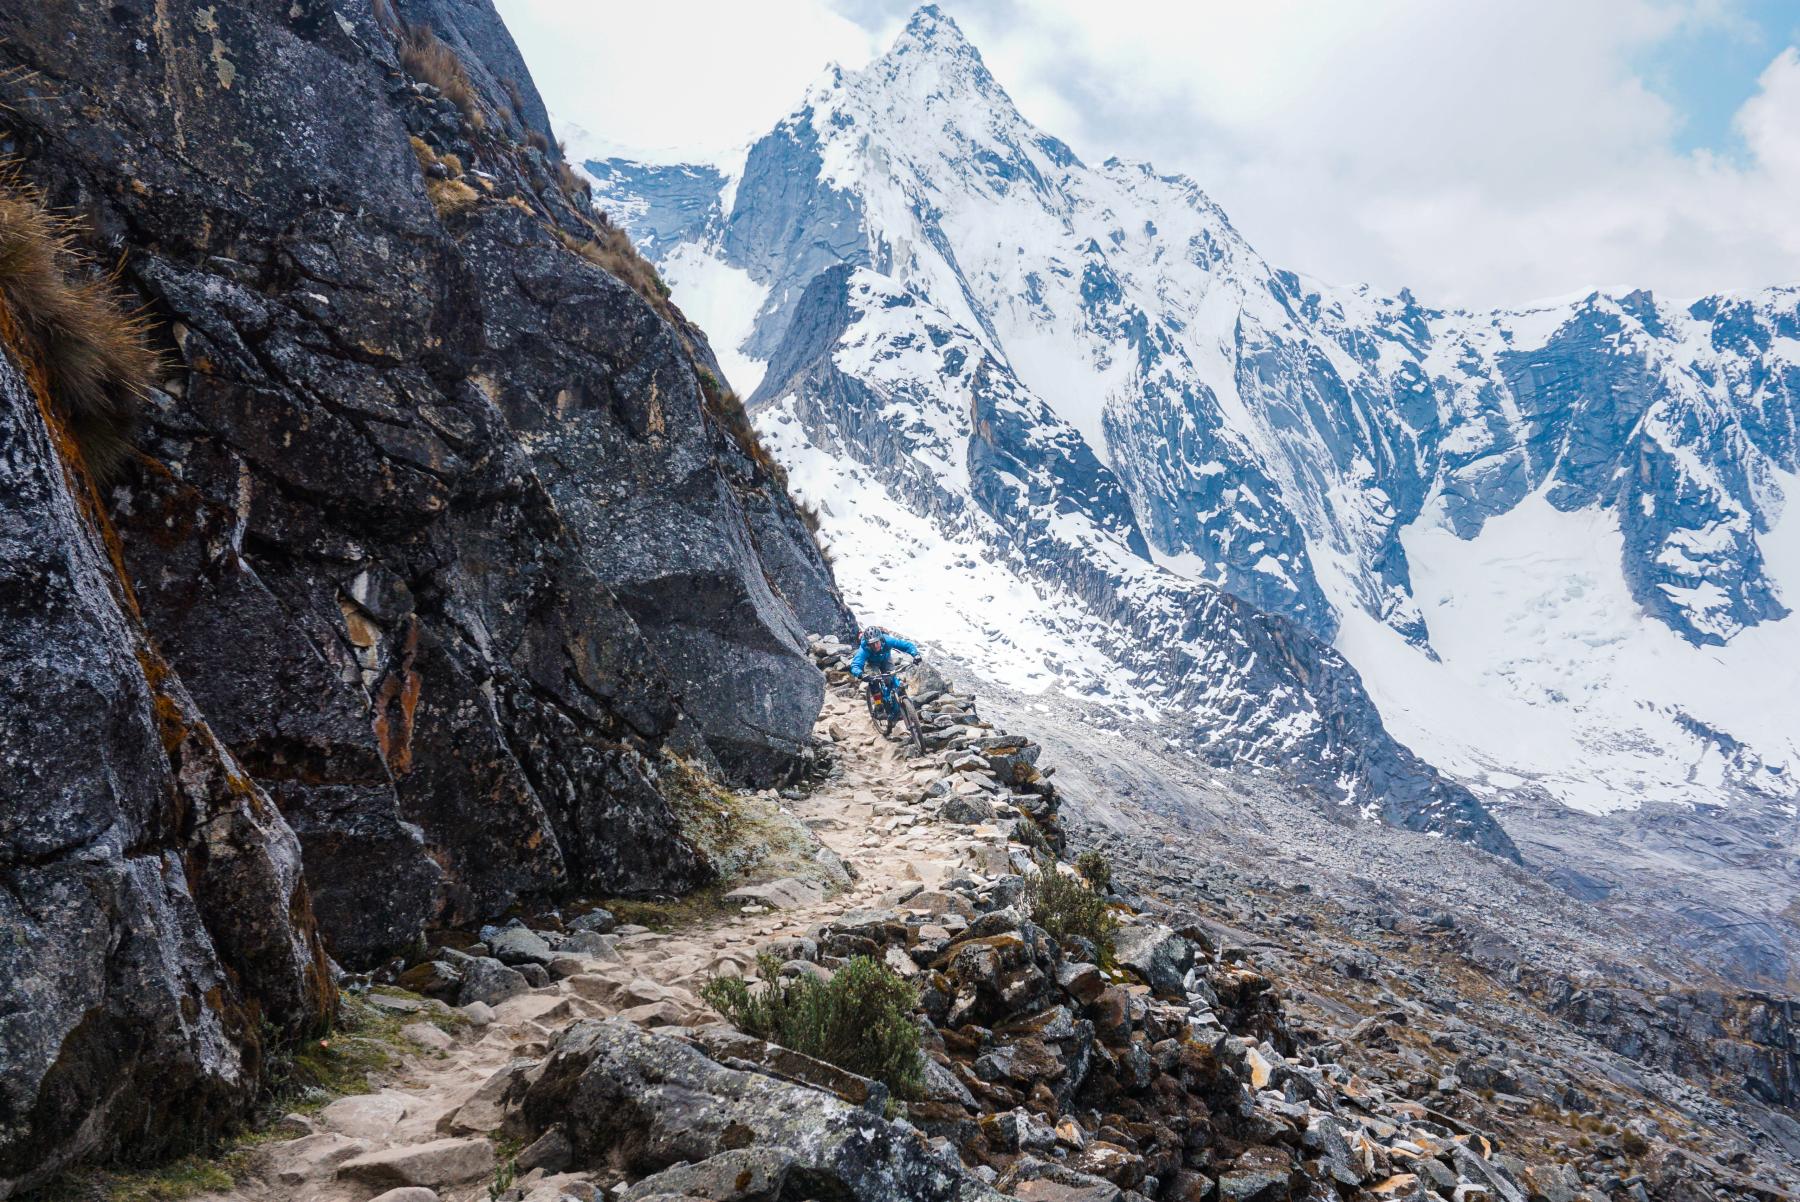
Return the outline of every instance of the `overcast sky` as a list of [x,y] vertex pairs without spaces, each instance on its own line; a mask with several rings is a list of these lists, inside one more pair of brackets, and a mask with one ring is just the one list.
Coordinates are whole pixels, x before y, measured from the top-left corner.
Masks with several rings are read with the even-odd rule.
[[[1800,279],[1800,0],[1251,0],[1168,3],[1138,0],[947,0],[939,6],[958,21],[1027,117],[1093,162],[1117,154],[1193,175],[1268,259],[1331,281],[1412,287],[1423,300],[1485,307],[1626,282],[1678,297]],[[792,108],[829,61],[855,68],[883,50],[914,6],[889,0],[661,0],[651,4],[569,0],[497,0],[555,117],[621,149],[662,158],[717,152],[754,139]]]

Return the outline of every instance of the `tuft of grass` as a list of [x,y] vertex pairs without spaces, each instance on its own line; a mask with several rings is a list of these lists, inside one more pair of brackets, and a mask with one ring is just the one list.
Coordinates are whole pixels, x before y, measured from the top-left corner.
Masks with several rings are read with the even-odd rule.
[[427,24],[401,21],[398,54],[401,64],[414,78],[430,84],[459,108],[470,125],[479,131],[485,124],[477,94],[459,57]]
[[501,81],[503,89],[507,94],[514,117],[522,124],[525,120],[526,107],[520,86],[515,78],[508,76]]
[[1103,894],[1110,891],[1112,876],[1112,865],[1110,859],[1104,852],[1094,849],[1081,852],[1076,858],[1075,865],[1077,870],[1095,890]]
[[818,506],[789,496],[794,508],[820,556],[827,565],[835,565],[835,556],[824,537],[822,529],[822,515]]
[[1093,942],[1103,964],[1111,962],[1117,923],[1104,896],[1085,880],[1059,871],[1055,860],[1040,859],[1038,873],[1026,879],[1024,901],[1031,920],[1054,937],[1077,936]]
[[593,223],[588,226],[593,236],[589,238],[578,237],[559,228],[554,231],[559,240],[568,249],[609,272],[629,285],[649,302],[663,316],[673,321],[673,312],[668,300],[670,290],[652,265],[639,254],[624,231],[608,223]]
[[383,1009],[363,999],[346,996],[341,1007],[340,1020],[328,1035],[296,1046],[286,1066],[286,1079],[277,1083],[277,1093],[292,1100],[292,1107],[304,1111],[322,1106],[332,1098],[372,1092],[376,1078],[391,1067],[403,1042],[398,1030],[414,1017]]
[[[442,221],[467,211],[479,202],[481,195],[462,178],[464,167],[459,157],[454,154],[439,155],[428,142],[415,135],[408,139],[424,175],[424,184],[428,198]],[[440,179],[433,176],[430,169],[435,166],[442,166],[447,173],[447,178]]]
[[592,186],[586,178],[575,171],[564,158],[559,158],[555,165],[559,186],[567,198],[575,205],[591,204],[592,194]]
[[712,920],[737,913],[740,903],[724,901],[724,895],[737,886],[734,882],[716,882],[698,888],[670,901],[638,898],[603,898],[603,906],[614,914],[620,925],[632,924],[643,926],[654,932],[665,933],[697,927]]
[[425,184],[427,195],[441,219],[448,219],[472,209],[480,201],[480,194],[461,179],[454,178],[446,179],[427,178]]
[[72,245],[73,225],[49,211],[39,194],[12,179],[0,178],[0,300],[10,317],[11,333],[21,344],[12,348],[40,369],[48,396],[90,471],[101,480],[113,473],[131,453],[131,436],[140,403],[161,374],[161,361],[150,345],[148,322],[142,314],[130,311],[113,281],[90,277]]
[[30,1196],[38,1202],[177,1202],[205,1193],[231,1190],[244,1170],[243,1156],[228,1156],[222,1159],[209,1159],[195,1155],[145,1170],[78,1170],[64,1175]]
[[786,471],[761,442],[741,399],[734,391],[723,388],[717,378],[706,368],[698,368],[698,374],[706,410],[745,455],[785,492],[789,483]]
[[923,1082],[919,1027],[912,1013],[918,1002],[917,990],[886,965],[868,956],[853,957],[826,981],[809,976],[783,980],[779,975],[780,963],[766,954],[757,961],[762,984],[754,990],[740,977],[718,976],[702,987],[702,997],[743,1032],[886,1084],[896,1098],[918,1098]]

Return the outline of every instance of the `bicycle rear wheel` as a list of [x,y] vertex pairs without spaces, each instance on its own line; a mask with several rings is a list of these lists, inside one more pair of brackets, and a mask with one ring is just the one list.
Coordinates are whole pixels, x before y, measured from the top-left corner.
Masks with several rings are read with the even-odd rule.
[[916,752],[922,755],[925,750],[922,727],[915,702],[909,697],[902,696],[900,700],[900,707],[910,734],[910,740]]

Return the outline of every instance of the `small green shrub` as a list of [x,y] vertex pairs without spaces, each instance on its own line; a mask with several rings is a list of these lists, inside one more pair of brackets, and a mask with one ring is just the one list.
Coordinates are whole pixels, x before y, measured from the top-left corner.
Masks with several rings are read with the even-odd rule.
[[516,1157],[508,1157],[499,1165],[487,1189],[489,1202],[501,1202],[513,1188],[517,1180],[518,1174]]
[[870,956],[853,957],[826,982],[807,975],[786,981],[779,976],[780,962],[767,954],[757,960],[764,987],[754,992],[741,977],[716,977],[702,988],[702,997],[743,1032],[884,1083],[897,1098],[917,1098],[923,1082],[919,1029],[912,1013],[919,1000],[916,990],[895,972]]
[[1102,851],[1091,849],[1078,854],[1075,864],[1078,871],[1099,893],[1110,892],[1112,877],[1112,865],[1109,857]]
[[1031,920],[1055,937],[1079,936],[1093,943],[1103,963],[1110,961],[1117,924],[1104,896],[1086,881],[1059,871],[1054,860],[1044,859],[1039,861],[1039,873],[1026,879],[1024,899]]

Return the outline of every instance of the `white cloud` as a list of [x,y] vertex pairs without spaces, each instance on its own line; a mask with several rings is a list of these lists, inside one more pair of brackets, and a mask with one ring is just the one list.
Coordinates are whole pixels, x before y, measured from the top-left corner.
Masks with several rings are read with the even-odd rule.
[[625,4],[587,0],[496,0],[560,129],[580,127],[600,142],[648,154],[715,152],[756,138],[787,113],[831,60],[859,66],[881,48],[873,33],[815,0],[688,0]]
[[[1159,2],[1155,0],[944,0],[1027,116],[1092,160],[1119,153],[1195,176],[1271,261],[1328,279],[1412,287],[1424,300],[1486,306],[1622,282],[1678,296],[1800,280],[1800,53],[1776,56],[1737,116],[1743,160],[1673,149],[1684,116],[1646,84],[1639,66],[1653,50],[1707,29],[1731,29],[1745,21],[1733,0],[1495,0],[1450,4],[1437,0]],[[653,6],[592,6],[567,0],[500,0],[555,112],[624,144],[712,149],[753,136],[791,108],[829,58],[857,65],[890,39],[910,5],[903,0],[782,0],[762,5],[666,2]]]

